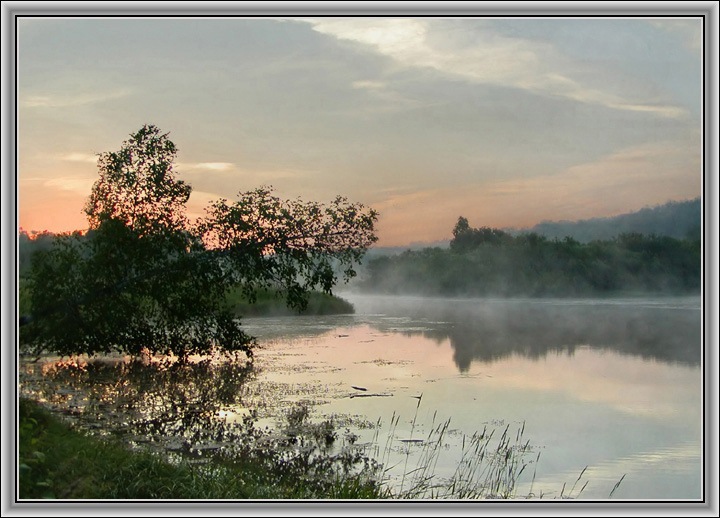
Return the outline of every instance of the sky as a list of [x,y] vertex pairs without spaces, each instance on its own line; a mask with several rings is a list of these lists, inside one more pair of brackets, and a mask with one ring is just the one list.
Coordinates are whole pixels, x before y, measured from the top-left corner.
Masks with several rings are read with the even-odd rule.
[[20,17],[17,24],[18,225],[25,230],[61,232],[88,228],[82,208],[98,175],[97,153],[119,150],[123,141],[145,124],[156,124],[179,148],[174,171],[194,189],[187,207],[190,217],[199,216],[210,201],[269,185],[282,197],[328,202],[340,195],[378,210],[377,246],[402,246],[448,240],[459,216],[465,216],[473,227],[528,228],[542,221],[606,217],[702,195],[702,22],[700,18],[366,17],[168,18],[118,18]]

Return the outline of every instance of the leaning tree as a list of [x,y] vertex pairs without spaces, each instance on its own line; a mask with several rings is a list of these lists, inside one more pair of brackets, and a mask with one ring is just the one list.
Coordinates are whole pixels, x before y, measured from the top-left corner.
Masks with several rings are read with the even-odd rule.
[[355,275],[353,265],[377,239],[374,230],[378,212],[340,197],[328,204],[280,199],[267,187],[239,194],[236,201],[221,199],[207,206],[205,216],[191,223],[184,212],[192,187],[177,178],[173,166],[177,151],[175,145],[156,126],[146,125],[124,142],[119,151],[100,154],[98,161],[99,174],[85,208],[89,223],[88,234],[74,233],[59,237],[52,248],[35,255],[30,276],[32,316],[31,324],[22,328],[21,342],[31,352],[50,351],[64,355],[118,352],[136,355],[146,349],[152,353],[173,354],[185,359],[190,354],[205,354],[216,348],[230,352],[245,352],[250,359],[255,340],[243,332],[239,321],[224,304],[227,290],[240,288],[251,300],[260,287],[273,287],[285,293],[288,305],[305,308],[310,290],[319,289],[329,292],[339,280],[336,271],[346,280]]

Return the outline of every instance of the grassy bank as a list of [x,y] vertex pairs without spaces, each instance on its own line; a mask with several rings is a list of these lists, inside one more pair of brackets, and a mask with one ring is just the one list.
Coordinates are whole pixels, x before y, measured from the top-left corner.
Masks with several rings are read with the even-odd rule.
[[[350,314],[354,313],[354,308],[351,303],[339,297],[321,292],[310,292],[307,308],[302,312],[288,307],[282,294],[269,290],[259,290],[256,301],[252,303],[242,294],[240,289],[230,291],[227,295],[227,303],[236,315],[240,317],[261,316],[290,316],[299,314],[312,316],[323,315]],[[21,277],[19,284],[19,315],[26,315],[32,314],[31,298],[31,288],[29,280]]]
[[234,312],[239,316],[287,316],[300,314],[305,315],[319,315],[348,314],[354,312],[354,307],[347,301],[339,297],[320,292],[311,292],[307,307],[303,312],[287,307],[284,296],[276,291],[266,290],[258,291],[256,301],[252,304],[238,289],[230,292],[227,296],[228,303]]
[[132,451],[116,440],[87,435],[75,429],[66,421],[29,400],[20,399],[19,499],[323,499],[374,499],[383,497],[383,491],[371,480],[351,475],[327,481],[298,476],[289,465],[272,465],[258,460],[204,463],[193,463],[186,461],[171,463],[156,454],[140,451]]

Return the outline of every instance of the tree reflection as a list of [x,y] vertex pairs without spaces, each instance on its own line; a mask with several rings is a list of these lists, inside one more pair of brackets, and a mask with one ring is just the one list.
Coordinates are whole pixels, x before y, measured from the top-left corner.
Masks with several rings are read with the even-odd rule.
[[226,422],[216,418],[224,408],[242,404],[245,384],[253,374],[252,366],[245,361],[228,359],[224,357],[206,357],[192,361],[178,361],[172,358],[133,359],[121,358],[76,358],[26,365],[22,376],[23,393],[43,402],[47,405],[77,418],[92,429],[122,434],[129,437],[143,436],[143,442],[162,442],[169,437],[186,438],[194,444],[222,439]]
[[342,438],[332,420],[315,423],[309,420],[307,411],[286,416],[287,423],[276,431],[256,426],[256,395],[248,383],[257,373],[257,368],[235,355],[222,354],[183,361],[171,358],[76,358],[23,363],[20,382],[22,396],[34,399],[54,411],[70,416],[74,425],[98,434],[112,434],[131,445],[154,450],[172,459],[184,459],[193,463],[210,463],[217,468],[230,467],[243,474],[243,484],[261,488],[277,486],[273,495],[288,493],[290,497],[317,498],[337,489],[337,480],[348,480],[350,484],[361,484],[373,479],[380,468],[347,433]]
[[588,346],[665,362],[700,365],[702,342],[700,312],[695,309],[668,305],[655,307],[637,304],[558,304],[538,302],[486,300],[466,301],[416,301],[411,304],[396,303],[382,308],[386,317],[402,314],[411,318],[398,326],[398,321],[389,320],[373,324],[377,329],[398,331],[408,335],[420,335],[438,341],[449,340],[454,352],[454,361],[461,372],[467,372],[472,361],[492,362],[514,354],[534,359],[544,358],[549,352],[565,352],[572,355],[578,346]]

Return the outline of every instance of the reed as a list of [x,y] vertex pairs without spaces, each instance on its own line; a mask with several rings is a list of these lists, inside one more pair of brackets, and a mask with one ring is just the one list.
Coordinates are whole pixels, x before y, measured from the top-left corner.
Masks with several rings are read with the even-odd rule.
[[[538,460],[539,456],[533,460],[527,458],[532,450],[528,441],[523,439],[525,422],[512,434],[509,424],[504,428],[499,439],[494,439],[496,430],[488,430],[487,426],[480,432],[462,436],[460,459],[450,476],[442,476],[438,471],[438,462],[449,443],[448,439],[451,419],[436,423],[437,412],[433,414],[430,430],[424,437],[418,438],[416,433],[417,417],[422,400],[420,394],[410,426],[409,438],[403,439],[397,438],[397,430],[400,417],[393,413],[383,451],[377,458],[379,465],[383,466],[381,474],[381,485],[393,499],[412,500],[439,499],[511,499],[517,497],[516,490],[518,480],[528,466]],[[400,453],[401,457],[397,459],[396,442],[401,442]],[[402,468],[400,475],[392,475],[401,464]]]
[[[386,491],[388,498],[402,500],[435,500],[544,499],[547,495],[535,493],[534,488],[541,452],[535,455],[529,440],[524,438],[525,422],[520,423],[514,431],[509,423],[503,428],[485,428],[470,435],[464,434],[450,445],[450,419],[436,424],[437,412],[433,414],[430,430],[425,437],[418,438],[416,433],[417,417],[422,399],[422,394],[418,399],[407,439],[398,438],[398,427],[400,416],[393,414],[382,454],[376,446],[374,451],[380,468],[380,487]],[[583,479],[587,469],[587,465],[571,486],[563,483],[558,499],[580,499],[589,482]],[[456,447],[455,442],[461,443],[459,459],[450,475],[443,475],[438,469],[438,461],[447,449]],[[533,469],[527,493],[519,493],[518,488],[524,474],[529,474],[530,465]],[[609,495],[610,500],[624,479],[624,474],[615,485]],[[401,443],[399,460],[396,454],[398,448],[394,446],[397,442]],[[402,464],[402,470],[399,475],[393,474]]]

